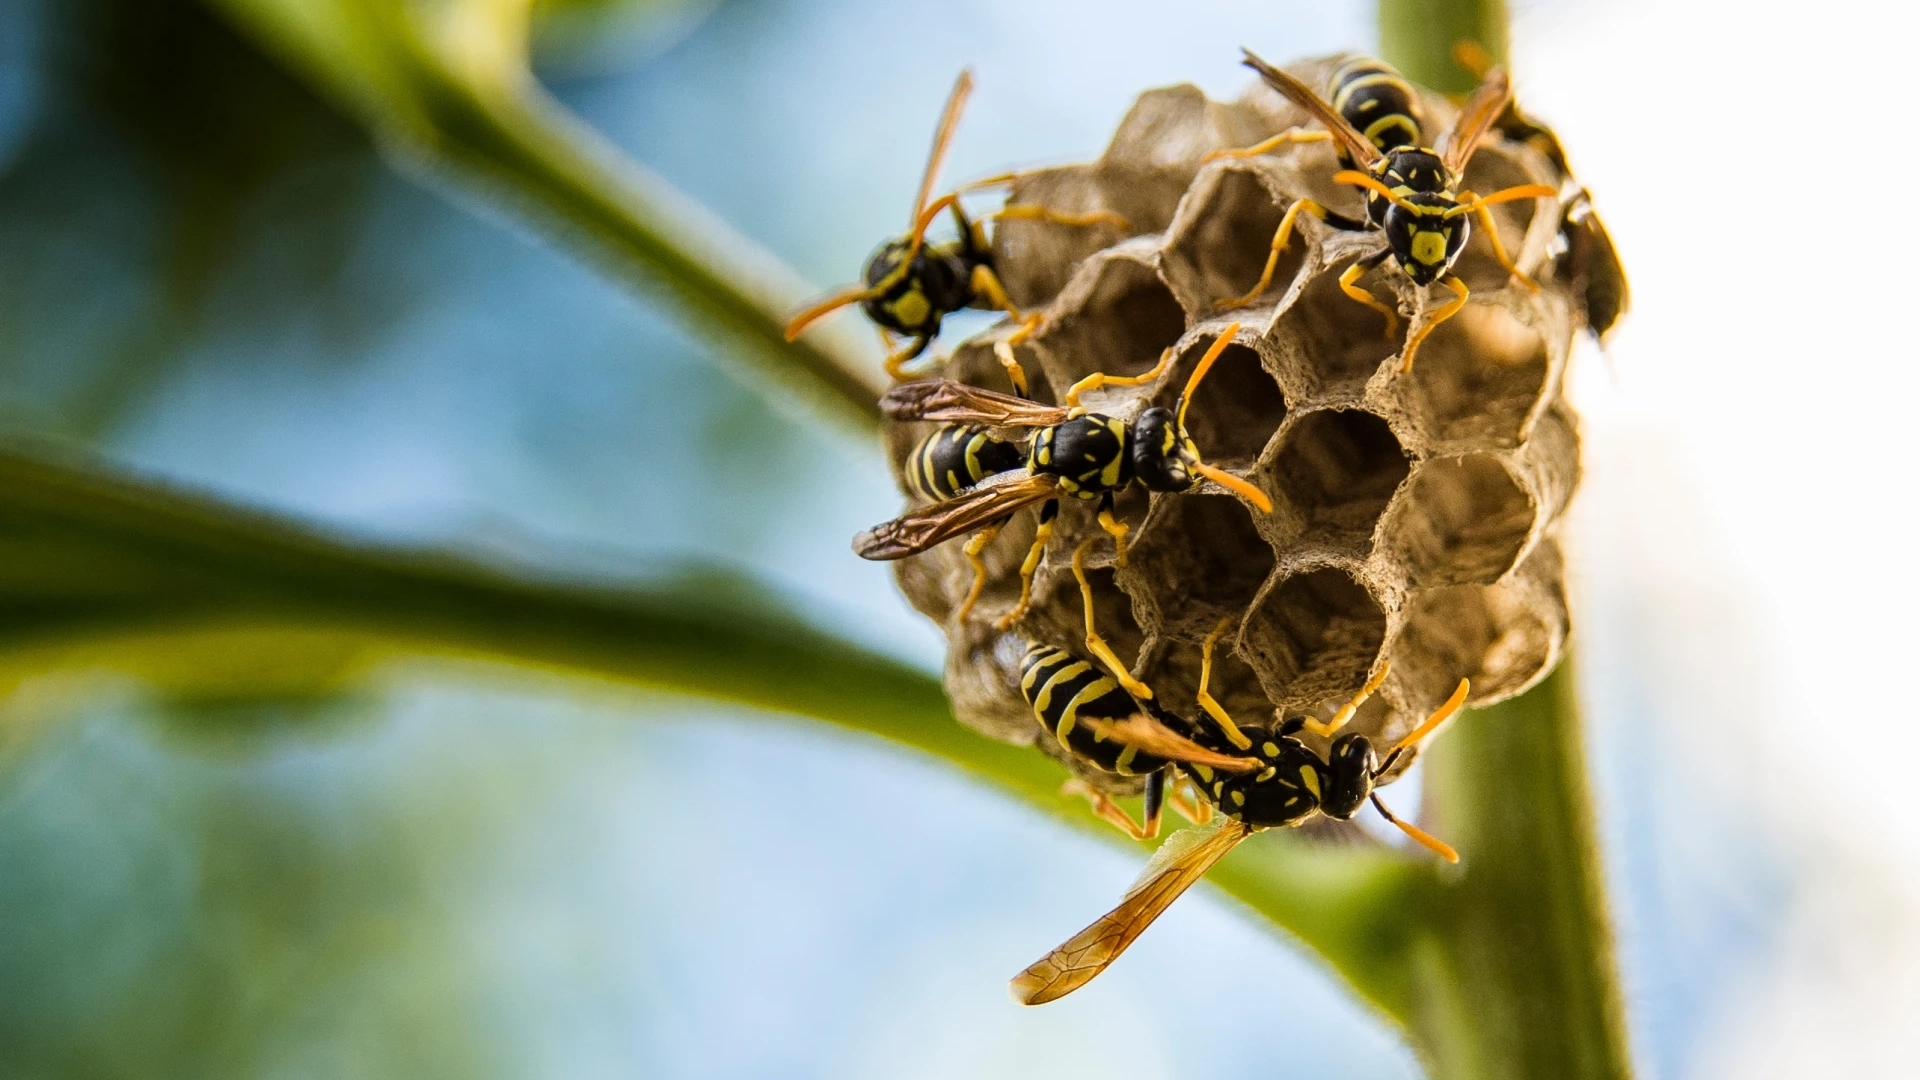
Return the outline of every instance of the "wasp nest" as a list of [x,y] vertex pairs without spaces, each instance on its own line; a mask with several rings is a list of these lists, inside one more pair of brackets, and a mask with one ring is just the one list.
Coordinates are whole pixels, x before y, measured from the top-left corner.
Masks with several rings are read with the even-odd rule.
[[[1552,669],[1569,631],[1555,526],[1578,479],[1578,428],[1560,390],[1573,335],[1586,319],[1580,283],[1555,215],[1531,199],[1493,207],[1507,249],[1540,290],[1509,281],[1481,236],[1473,237],[1455,269],[1472,291],[1471,304],[1427,339],[1411,374],[1396,370],[1410,320],[1386,338],[1383,317],[1341,293],[1339,273],[1385,244],[1378,232],[1339,232],[1303,215],[1269,290],[1245,309],[1215,309],[1256,281],[1284,210],[1304,196],[1352,217],[1364,217],[1360,192],[1331,181],[1339,165],[1329,142],[1305,143],[1255,158],[1202,161],[1210,152],[1251,144],[1308,118],[1262,85],[1234,104],[1211,101],[1190,85],[1143,93],[1099,161],[1025,175],[1011,198],[1067,211],[1117,210],[1136,234],[1008,219],[993,238],[998,270],[1017,305],[1045,312],[1045,328],[1017,350],[1038,399],[1052,401],[1089,373],[1141,374],[1173,347],[1172,368],[1150,386],[1095,391],[1082,404],[1129,421],[1146,406],[1173,405],[1200,355],[1231,322],[1241,327],[1193,400],[1187,425],[1206,460],[1247,478],[1272,497],[1271,515],[1207,482],[1184,494],[1152,494],[1135,485],[1119,498],[1118,513],[1132,528],[1129,563],[1119,568],[1089,504],[1066,498],[1027,616],[1006,632],[994,625],[1018,597],[1018,567],[1034,535],[1034,511],[1021,512],[984,553],[992,576],[978,606],[963,625],[951,620],[973,578],[957,541],[897,564],[905,595],[950,634],[945,681],[960,719],[983,733],[1061,753],[1033,718],[1017,686],[1023,637],[1084,653],[1082,609],[1070,555],[1086,538],[1100,630],[1168,709],[1194,717],[1201,642],[1224,618],[1230,622],[1210,688],[1234,716],[1257,722],[1302,713],[1326,717],[1384,660],[1392,674],[1352,727],[1389,742],[1411,728],[1468,676],[1477,706],[1518,694]],[[1469,164],[1464,186],[1479,192],[1566,179],[1537,150],[1490,136]],[[991,349],[1012,327],[1004,323],[956,347],[945,376],[1005,392],[1011,388]],[[1438,307],[1389,262],[1360,281],[1421,323]],[[887,436],[896,473],[931,424],[895,423]],[[1420,96],[1425,131],[1445,130],[1456,109],[1440,95]],[[1329,60],[1291,69],[1311,85],[1322,85]]]

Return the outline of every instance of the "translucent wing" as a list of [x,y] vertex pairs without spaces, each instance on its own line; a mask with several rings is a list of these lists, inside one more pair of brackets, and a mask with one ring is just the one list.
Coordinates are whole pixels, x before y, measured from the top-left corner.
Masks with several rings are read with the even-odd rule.
[[944,107],[925,168],[909,223],[911,228],[918,223],[927,204],[931,198],[937,177],[966,101],[972,90],[971,70],[963,69],[959,74]]
[[905,383],[894,387],[881,400],[880,405],[884,415],[895,420],[924,420],[1003,427],[1043,427],[1062,423],[1071,417],[1069,410],[944,379],[934,379]]
[[1456,177],[1462,172],[1481,139],[1506,109],[1511,100],[1511,88],[1506,72],[1500,68],[1493,68],[1462,107],[1442,153],[1444,166]]
[[899,559],[925,551],[949,539],[977,529],[1028,506],[1054,496],[1057,482],[1052,476],[1004,474],[1017,477],[1005,482],[988,481],[957,497],[914,511],[855,536],[852,549],[862,558],[883,561]]
[[1269,64],[1249,50],[1243,48],[1243,64],[1257,72],[1268,85],[1321,122],[1362,169],[1370,167],[1382,157],[1379,151],[1367,138],[1354,128],[1329,104],[1310,88],[1291,75]]
[[1184,892],[1200,880],[1211,867],[1249,835],[1251,830],[1242,823],[1220,816],[1214,826],[1187,830],[1164,843],[1143,877],[1114,909],[1015,977],[1009,986],[1015,1000],[1026,1005],[1038,1005],[1057,999],[1090,982],[1124,952],[1140,934]]
[[1241,773],[1253,771],[1263,767],[1265,762],[1255,758],[1232,756],[1211,750],[1183,736],[1149,715],[1139,714],[1122,720],[1111,721],[1079,716],[1077,723],[1106,738],[1168,760],[1207,766],[1229,772]]

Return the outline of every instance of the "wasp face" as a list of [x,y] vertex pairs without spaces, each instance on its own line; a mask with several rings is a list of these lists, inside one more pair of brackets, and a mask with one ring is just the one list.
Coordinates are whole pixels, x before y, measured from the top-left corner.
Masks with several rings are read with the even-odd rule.
[[1143,485],[1151,490],[1163,492],[1182,492],[1191,488],[1196,481],[1192,466],[1201,460],[1197,448],[1185,431],[1179,427],[1173,410],[1154,406],[1142,412],[1133,425],[1131,451],[1134,473]]
[[1352,817],[1362,806],[1371,792],[1377,764],[1371,743],[1364,734],[1350,733],[1335,740],[1328,754],[1327,780],[1321,803],[1321,810],[1330,817],[1344,819]]
[[968,306],[972,298],[967,274],[957,267],[951,252],[923,244],[909,265],[905,260],[910,241],[903,237],[885,242],[868,259],[862,277],[869,288],[881,290],[880,294],[863,302],[863,310],[876,324],[910,337],[935,337],[945,315]]
[[1449,271],[1468,239],[1470,224],[1465,216],[1447,218],[1444,214],[1458,204],[1445,193],[1414,193],[1405,197],[1409,206],[1390,205],[1381,227],[1398,264],[1417,285],[1429,285]]

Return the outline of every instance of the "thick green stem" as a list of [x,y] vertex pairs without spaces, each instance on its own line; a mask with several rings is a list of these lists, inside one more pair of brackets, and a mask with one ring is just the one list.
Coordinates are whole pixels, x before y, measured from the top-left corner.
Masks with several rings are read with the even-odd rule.
[[1455,47],[1461,40],[1477,43],[1496,63],[1504,63],[1508,53],[1506,0],[1379,0],[1380,54],[1413,81],[1444,92],[1463,93],[1473,89],[1479,78],[1453,56]]
[[1432,920],[1433,936],[1419,949],[1415,969],[1421,990],[1409,1030],[1440,1080],[1620,1080],[1631,1071],[1587,781],[1572,662],[1564,662],[1544,682],[1523,696],[1465,717],[1425,755],[1429,817],[1465,853],[1463,867],[1447,881]]

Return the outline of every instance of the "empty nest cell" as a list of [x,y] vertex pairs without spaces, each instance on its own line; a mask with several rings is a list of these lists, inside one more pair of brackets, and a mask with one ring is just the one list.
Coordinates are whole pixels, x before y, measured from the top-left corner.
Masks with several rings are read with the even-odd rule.
[[1175,344],[1186,330],[1185,312],[1150,264],[1129,258],[1106,258],[1091,268],[1094,277],[1089,288],[1061,298],[1064,310],[1056,312],[1034,340],[1040,344],[1048,375],[1062,391],[1076,381],[1096,372],[1114,375],[1136,375],[1152,369],[1165,349]]
[[1436,442],[1510,448],[1518,445],[1547,384],[1551,360],[1545,338],[1497,301],[1475,301],[1433,332],[1421,349],[1415,370],[1400,377],[1408,382],[1402,398],[1422,429]]
[[1409,459],[1384,419],[1363,410],[1320,410],[1302,417],[1288,430],[1268,471],[1270,487],[1280,493],[1299,513],[1310,537],[1351,539],[1369,537],[1410,468]]
[[[1075,225],[1012,216],[994,223],[992,238],[995,268],[1011,299],[1024,310],[1048,304],[1066,285],[1074,270],[1088,257],[1125,238],[1131,232],[1149,231],[1129,221],[1127,230],[1110,223]],[[1007,199],[1008,205],[1041,206],[1055,211],[1080,214],[1115,209],[1106,205],[1102,190],[1090,166],[1069,166],[1024,173],[1015,181]]]
[[[1276,328],[1275,340],[1292,353],[1296,363],[1319,389],[1366,382],[1387,359],[1401,351],[1409,324],[1400,319],[1389,336],[1385,317],[1342,292],[1337,280],[1351,260],[1311,277],[1296,300],[1281,317]],[[1356,284],[1390,307],[1397,306],[1397,296],[1389,285],[1390,277],[1401,272],[1385,263],[1360,277]]]
[[1275,566],[1275,555],[1257,531],[1246,506],[1235,496],[1212,494],[1165,495],[1131,548],[1129,566],[1122,574],[1151,600],[1162,633],[1177,633],[1198,641],[1225,617],[1237,619],[1244,613]]
[[[1271,248],[1271,240],[1291,200],[1278,201],[1256,170],[1245,165],[1230,162],[1203,171],[1175,223],[1162,256],[1163,268],[1183,299],[1197,313],[1211,313],[1223,302],[1246,294],[1259,279]],[[1314,227],[1310,224],[1296,231],[1288,248],[1281,256],[1268,289],[1249,303],[1275,303],[1286,294],[1305,261],[1309,244],[1304,230]]]
[[1239,651],[1259,673],[1269,698],[1277,707],[1303,709],[1317,705],[1324,698],[1357,690],[1372,667],[1386,635],[1386,616],[1380,605],[1350,574],[1336,567],[1324,567],[1291,575],[1270,588],[1250,612],[1242,630]]
[[1492,583],[1509,570],[1528,542],[1534,518],[1533,501],[1501,461],[1491,455],[1477,454],[1425,462],[1415,475],[1386,530],[1393,551],[1403,563],[1410,583],[1416,587]]
[[[1257,350],[1238,342],[1223,349],[1188,405],[1186,427],[1207,462],[1237,471],[1249,467],[1262,452],[1287,415],[1287,407],[1281,388],[1264,366]],[[1209,335],[1189,343],[1178,357],[1153,404],[1178,410],[1180,396],[1199,361],[1218,338]]]

